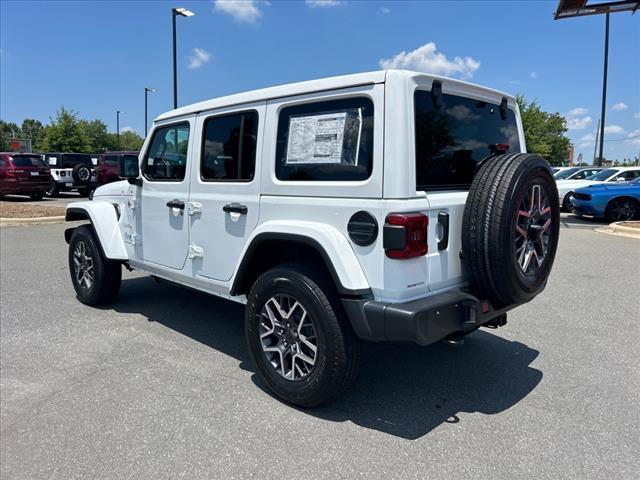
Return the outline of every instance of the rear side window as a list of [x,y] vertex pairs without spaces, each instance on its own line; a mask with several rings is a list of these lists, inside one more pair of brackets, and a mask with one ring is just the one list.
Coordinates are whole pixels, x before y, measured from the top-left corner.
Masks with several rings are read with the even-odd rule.
[[16,167],[40,167],[44,166],[43,162],[40,156],[32,155],[31,156],[27,155],[17,155],[12,157],[12,164]]
[[206,181],[250,181],[254,178],[258,124],[258,113],[253,111],[209,118],[205,121],[201,165],[201,178]]
[[[515,153],[520,152],[520,146],[515,114],[511,109],[506,109],[506,119],[502,118],[499,105],[453,95],[442,94],[437,101],[428,91],[416,91],[414,95],[416,156],[416,181],[418,190],[451,189],[468,189],[473,179],[479,164],[497,150]],[[435,100],[440,104],[436,107]]]
[[105,165],[112,166],[117,166],[118,164],[118,157],[114,155],[110,155],[103,157],[104,158],[103,162]]
[[332,100],[287,107],[280,112],[278,126],[276,156],[276,175],[279,180],[337,181],[355,181],[368,179],[372,171],[373,155],[373,103],[369,98],[357,97],[345,99]]
[[151,144],[143,163],[143,172],[145,177],[151,181],[182,181],[185,177],[190,128],[188,123],[184,123],[160,128],[155,130]]

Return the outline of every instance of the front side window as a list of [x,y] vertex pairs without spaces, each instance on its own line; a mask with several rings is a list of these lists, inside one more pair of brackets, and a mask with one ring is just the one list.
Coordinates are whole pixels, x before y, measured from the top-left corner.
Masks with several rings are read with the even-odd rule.
[[88,166],[92,169],[93,165],[90,155],[78,154],[61,154],[58,160],[57,164],[58,168],[66,168],[66,169],[75,167],[75,165],[80,164]]
[[201,165],[201,178],[206,181],[250,181],[254,178],[258,125],[258,113],[253,111],[209,118],[205,121]]
[[371,174],[373,162],[373,103],[368,97],[343,98],[287,107],[280,112],[278,126],[276,156],[276,175],[279,180],[326,181],[336,180],[343,181],[366,180]]
[[450,189],[468,189],[481,162],[495,153],[520,153],[519,135],[514,111],[508,108],[502,113],[499,105],[445,93],[433,98],[429,91],[416,91],[414,96],[416,157],[416,186],[418,190]]
[[143,163],[143,174],[148,180],[155,181],[181,181],[185,178],[189,137],[190,128],[188,123],[183,123],[159,128],[155,130],[151,144]]
[[618,180],[619,178],[623,178],[628,181],[632,180],[639,176],[640,176],[640,171],[634,170],[630,170],[632,171],[625,171],[620,174],[620,175],[616,176],[615,180]]
[[615,169],[606,169],[597,173],[586,178],[586,180],[595,181],[605,181],[611,177],[616,173],[619,171]]

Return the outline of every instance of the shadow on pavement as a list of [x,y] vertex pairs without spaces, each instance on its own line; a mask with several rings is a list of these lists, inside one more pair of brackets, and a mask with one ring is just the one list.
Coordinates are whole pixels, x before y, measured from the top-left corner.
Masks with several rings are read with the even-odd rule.
[[[540,353],[521,343],[509,341],[484,331],[478,331],[466,338],[464,346],[457,348],[439,344],[428,347],[365,344],[362,367],[359,378],[346,395],[326,406],[311,410],[299,410],[306,414],[327,420],[339,422],[350,421],[358,425],[407,439],[417,439],[444,423],[456,423],[461,422],[460,413],[477,412],[489,415],[507,410],[528,395],[541,381],[543,374],[529,365]],[[118,301],[112,306],[117,312],[142,314],[150,321],[157,322],[193,339],[239,360],[240,368],[253,372],[253,381],[260,388],[270,394],[266,387],[256,374],[245,344],[243,326],[244,306],[168,284],[156,282],[148,277],[124,280]]]

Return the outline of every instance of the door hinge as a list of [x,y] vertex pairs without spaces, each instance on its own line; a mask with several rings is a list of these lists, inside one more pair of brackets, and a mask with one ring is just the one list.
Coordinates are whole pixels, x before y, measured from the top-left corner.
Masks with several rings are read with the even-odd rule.
[[129,244],[134,245],[138,244],[139,237],[140,236],[134,233],[125,233],[125,236],[124,241]]
[[188,202],[187,205],[187,210],[189,215],[193,215],[201,213],[202,209],[202,204],[198,202]]
[[132,210],[136,208],[136,200],[134,199],[129,199],[127,203],[128,207],[128,208]]
[[191,244],[190,246],[189,244],[189,250],[188,257],[191,259],[204,257],[204,250],[203,248],[196,245]]

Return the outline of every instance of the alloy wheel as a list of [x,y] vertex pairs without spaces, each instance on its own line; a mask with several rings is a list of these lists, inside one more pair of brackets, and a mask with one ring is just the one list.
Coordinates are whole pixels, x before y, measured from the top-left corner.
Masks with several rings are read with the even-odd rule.
[[535,274],[541,267],[546,257],[551,236],[552,214],[548,197],[540,185],[534,183],[522,200],[518,210],[514,235],[515,251],[516,260],[522,272],[526,275]]
[[74,248],[73,257],[75,274],[75,278],[78,285],[79,286],[89,291],[94,283],[95,277],[93,258],[87,253],[88,249],[84,241],[79,241]]
[[304,306],[292,296],[283,294],[270,297],[265,303],[260,313],[260,340],[263,352],[267,360],[277,373],[288,380],[296,381],[304,379],[312,372],[317,360],[317,352],[318,348],[316,331],[314,323]]

